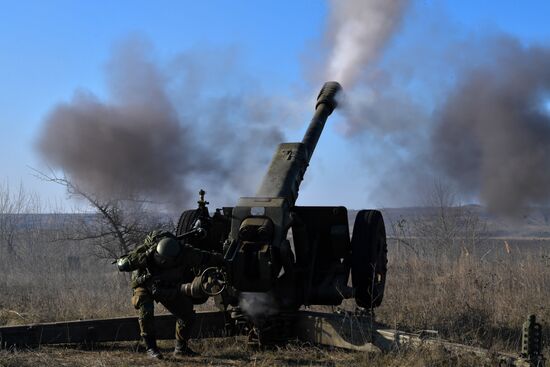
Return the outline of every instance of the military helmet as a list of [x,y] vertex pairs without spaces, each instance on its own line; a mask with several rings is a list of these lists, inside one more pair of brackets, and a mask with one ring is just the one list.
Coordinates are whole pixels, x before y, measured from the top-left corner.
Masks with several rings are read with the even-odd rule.
[[159,267],[164,268],[169,268],[175,265],[177,259],[181,252],[181,246],[179,242],[174,238],[169,237],[165,237],[158,242],[154,255],[155,262]]

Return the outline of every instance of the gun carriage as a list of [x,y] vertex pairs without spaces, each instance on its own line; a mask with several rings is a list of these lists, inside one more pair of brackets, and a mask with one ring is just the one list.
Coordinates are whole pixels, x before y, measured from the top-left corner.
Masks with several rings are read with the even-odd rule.
[[242,292],[267,293],[272,303],[272,309],[282,312],[297,311],[301,306],[320,305],[340,305],[343,299],[355,298],[358,307],[370,310],[380,305],[383,297],[386,274],[387,250],[384,224],[381,212],[374,210],[363,210],[358,212],[350,239],[347,209],[341,206],[327,207],[296,206],[300,185],[327,119],[337,106],[337,96],[341,89],[337,82],[328,82],[323,87],[318,96],[314,115],[302,141],[295,143],[283,143],[278,146],[255,197],[241,197],[236,206],[223,208],[210,217],[203,196],[199,202],[199,209],[183,212],[178,223],[177,234],[181,235],[201,225],[208,234],[205,238],[195,241],[193,245],[200,248],[224,253],[227,262],[228,288],[218,299],[220,305],[237,307]]

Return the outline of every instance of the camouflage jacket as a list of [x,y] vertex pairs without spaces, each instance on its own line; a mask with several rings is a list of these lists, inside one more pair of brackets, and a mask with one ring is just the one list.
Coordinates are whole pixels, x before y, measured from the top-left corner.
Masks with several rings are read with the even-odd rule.
[[163,286],[172,286],[176,284],[190,282],[199,271],[206,266],[219,266],[223,264],[223,255],[197,249],[188,244],[181,244],[182,250],[178,258],[174,267],[167,269],[161,269],[156,266],[153,260],[154,251],[158,242],[165,237],[174,237],[170,232],[152,231],[145,239],[143,243],[127,255],[127,259],[130,265],[130,271],[133,271],[132,276],[132,288],[148,286],[154,282]]

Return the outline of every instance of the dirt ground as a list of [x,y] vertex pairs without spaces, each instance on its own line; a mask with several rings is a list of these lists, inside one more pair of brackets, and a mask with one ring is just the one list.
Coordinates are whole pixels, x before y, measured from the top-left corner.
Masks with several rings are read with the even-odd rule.
[[484,361],[469,355],[453,355],[441,350],[404,350],[383,354],[370,354],[292,344],[286,346],[263,350],[248,346],[243,338],[226,338],[191,341],[191,347],[202,355],[195,357],[172,357],[171,341],[159,342],[165,358],[161,361],[152,360],[145,355],[143,348],[134,343],[105,343],[93,349],[84,349],[79,346],[49,346],[32,350],[4,351],[0,352],[0,367],[75,366],[90,366],[94,367],[113,366],[119,367],[150,366],[335,366],[409,366],[413,367],[474,366],[492,366],[491,361]]

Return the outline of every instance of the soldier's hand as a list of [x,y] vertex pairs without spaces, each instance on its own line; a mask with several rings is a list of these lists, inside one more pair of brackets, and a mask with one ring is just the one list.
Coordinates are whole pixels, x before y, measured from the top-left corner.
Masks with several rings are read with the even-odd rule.
[[209,296],[215,296],[221,293],[225,289],[226,285],[226,275],[222,269],[214,267],[212,267],[204,270],[200,277],[195,278],[193,282],[193,286],[198,286],[203,293]]

